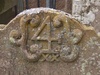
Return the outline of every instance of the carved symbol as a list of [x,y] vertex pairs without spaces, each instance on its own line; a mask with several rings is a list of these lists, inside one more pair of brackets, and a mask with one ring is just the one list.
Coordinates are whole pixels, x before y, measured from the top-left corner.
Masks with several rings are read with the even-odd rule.
[[58,57],[59,59],[59,54],[55,54],[53,53],[51,54],[46,53],[42,54],[42,56],[43,58],[39,61],[49,61],[51,62],[55,61],[59,61]]
[[31,45],[30,48],[30,52],[29,52],[25,50],[24,51],[24,52],[29,60],[34,61],[38,61],[41,56],[41,52],[39,51],[39,47],[36,43],[35,45]]
[[[58,38],[52,38],[51,35],[51,26],[44,23],[46,23],[46,22],[49,18],[49,16],[47,16],[43,23],[41,25],[37,32],[35,33],[31,40],[43,40],[48,41],[48,50],[46,51],[51,51],[52,50],[51,47],[51,43],[54,41],[58,41]],[[44,28],[46,26],[47,26],[49,31],[48,35],[50,36],[47,38],[41,38],[43,37],[38,38],[38,36]],[[44,51],[46,50],[41,50]],[[59,43],[60,43],[60,42],[59,41]]]
[[64,17],[66,16],[60,15],[58,15],[54,17],[53,22],[53,26],[56,28],[58,28],[62,26],[63,25],[62,20],[62,16],[64,20]]
[[[40,61],[46,61],[44,60],[48,61],[51,61],[58,60],[56,59],[58,55],[54,55],[56,56],[49,54],[48,54],[50,52],[52,52],[51,49],[52,51],[51,46],[52,42],[54,41],[58,41],[58,38],[52,38],[51,35],[51,25],[44,24],[46,23],[46,22],[49,18],[49,16],[47,16],[43,23],[41,25],[38,29],[38,30],[33,36],[31,40],[35,41],[33,40],[40,40],[38,41],[43,40],[48,41],[48,49],[47,50],[45,49],[40,50],[43,51],[46,51],[49,52],[47,53],[45,55],[45,52],[44,53],[43,55],[42,53],[43,59]],[[46,25],[48,28],[49,33],[47,34],[49,35],[48,38],[44,38],[40,37],[38,38],[39,35],[44,28]],[[60,41],[59,43],[61,43]]]
[[[66,62],[71,62],[77,59],[78,56],[79,56],[79,48],[77,47],[77,45],[73,45],[73,46],[71,46],[70,48],[67,47],[67,48],[63,48],[60,54],[60,57],[62,60]],[[71,48],[71,49],[70,49]],[[70,50],[71,50],[71,51]]]
[[52,60],[50,61],[59,61],[58,56],[59,58],[59,54],[53,54],[52,56]]
[[67,62],[71,62],[77,59],[79,55],[79,48],[77,44],[79,43],[77,42],[80,42],[82,38],[83,34],[81,30],[79,29],[74,29],[71,33],[70,40],[69,38],[70,42],[70,47],[66,46],[63,48],[62,49],[60,55],[60,56],[62,60]]
[[[75,60],[76,60],[79,54],[79,52],[78,43],[79,43],[81,39],[83,34],[81,30],[80,29],[76,29],[72,30],[72,32],[69,31],[69,25],[66,20],[67,20],[65,15],[62,15],[62,16],[59,14],[55,16],[52,19],[49,13],[49,17],[47,14],[43,19],[43,22],[41,22],[40,18],[41,18],[37,13],[35,17],[33,17],[30,15],[26,15],[21,18],[20,23],[21,34],[19,35],[20,34],[16,31],[11,31],[10,36],[10,41],[13,43],[21,45],[21,46],[23,50],[23,51],[28,59],[33,61],[37,61],[42,58],[43,59],[39,61],[59,61],[59,58],[62,58],[60,59],[67,62],[71,62]],[[40,47],[39,48],[39,43],[36,44],[34,41],[47,41],[48,48],[47,49]],[[43,30],[45,30],[46,26],[47,28],[47,33],[48,33],[46,37],[40,36]],[[54,26],[55,28],[58,32],[57,32],[57,37],[52,37],[52,33],[55,33],[55,31],[52,31],[52,29]],[[37,31],[33,33],[29,28],[30,28],[29,25],[33,27],[31,28],[37,29]],[[57,45],[54,49],[52,46],[53,43],[51,42],[56,42],[56,46]],[[70,32],[72,36],[67,35],[69,34]],[[58,31],[58,27],[60,30]],[[66,43],[66,39],[68,39],[67,41]],[[69,45],[71,46],[67,46],[67,44]],[[65,45],[64,46],[64,47],[61,46]],[[15,32],[14,34],[12,33]],[[31,37],[30,35],[31,33]],[[31,45],[30,43],[31,41]],[[18,36],[15,36],[16,35]]]
[[36,18],[32,18],[32,20],[30,22],[31,27],[33,27],[34,28],[39,26],[40,25],[40,21],[41,21],[39,16],[37,15],[33,16]]
[[42,54],[42,58],[43,57],[40,61],[44,61],[47,60],[47,59],[49,55],[50,54]]
[[44,28],[46,24],[45,25],[46,21],[50,18],[49,17],[48,15],[46,18],[41,25],[41,26],[37,32],[36,32],[32,38],[33,39],[37,37],[43,29]]

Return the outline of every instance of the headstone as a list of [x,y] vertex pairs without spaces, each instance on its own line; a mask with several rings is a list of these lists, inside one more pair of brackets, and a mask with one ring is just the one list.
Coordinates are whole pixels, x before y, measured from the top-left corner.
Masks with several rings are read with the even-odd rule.
[[68,14],[62,11],[52,9],[48,8],[34,8],[36,9],[31,9],[24,11],[18,15],[12,20],[6,25],[8,26],[2,27],[0,29],[0,75],[100,75],[100,38],[97,34],[92,27],[88,27],[79,22],[73,18]]

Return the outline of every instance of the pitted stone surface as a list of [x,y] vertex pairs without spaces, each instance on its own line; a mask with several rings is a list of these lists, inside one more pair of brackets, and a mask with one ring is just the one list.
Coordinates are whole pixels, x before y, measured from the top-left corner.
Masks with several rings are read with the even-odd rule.
[[1,26],[0,29],[0,74],[3,75],[100,75],[100,38],[92,27],[88,27],[82,24],[76,20],[72,18],[69,14],[66,13],[61,11],[48,8],[33,8],[35,9],[30,9],[23,12],[18,15],[12,20],[4,27]]

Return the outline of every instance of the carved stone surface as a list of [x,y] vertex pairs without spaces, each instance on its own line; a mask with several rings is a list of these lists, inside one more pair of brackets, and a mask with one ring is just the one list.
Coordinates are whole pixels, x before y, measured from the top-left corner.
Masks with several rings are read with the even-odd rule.
[[87,27],[74,19],[68,14],[65,14],[67,13],[61,11],[48,8],[36,8],[34,9],[26,10],[18,15],[12,20],[4,27],[1,26],[0,29],[0,71],[1,75],[100,75],[100,39],[92,27]]

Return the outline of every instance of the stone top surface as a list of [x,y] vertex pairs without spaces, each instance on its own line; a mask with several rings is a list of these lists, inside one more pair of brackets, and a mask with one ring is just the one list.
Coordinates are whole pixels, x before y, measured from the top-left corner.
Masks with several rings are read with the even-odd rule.
[[[57,12],[61,13],[66,14],[66,12],[60,11],[62,10],[57,10],[50,8],[45,8],[41,7],[39,8],[33,8],[26,10],[25,10],[19,14],[18,15],[18,16],[22,15],[27,14],[27,15],[34,14],[41,12],[41,10],[45,12],[48,12],[53,11],[50,13],[56,13]],[[69,14],[69,15],[70,15],[71,14]],[[67,14],[68,14],[68,13],[67,13]]]

